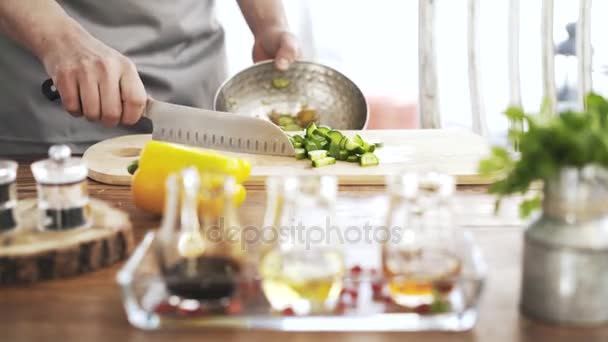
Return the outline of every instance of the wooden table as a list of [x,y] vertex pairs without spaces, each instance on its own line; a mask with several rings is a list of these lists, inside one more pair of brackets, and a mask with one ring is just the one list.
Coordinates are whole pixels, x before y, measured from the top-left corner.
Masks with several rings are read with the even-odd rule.
[[[313,339],[318,342],[343,340],[352,341],[536,341],[608,341],[608,326],[596,328],[571,328],[557,327],[527,320],[518,311],[521,253],[522,223],[516,216],[516,201],[507,201],[498,217],[493,215],[493,199],[486,195],[484,187],[462,187],[457,192],[457,221],[473,232],[484,253],[490,269],[477,326],[467,333],[298,333],[255,331],[221,330],[190,332],[146,332],[133,328],[127,322],[115,276],[122,263],[107,269],[75,278],[47,282],[21,288],[0,288],[0,341],[140,341],[144,342],[161,341],[192,341],[196,340],[223,341],[307,341]],[[90,182],[90,196],[111,202],[114,206],[129,213],[135,227],[137,242],[145,232],[156,227],[158,220],[134,208],[131,202],[128,188],[103,185]],[[243,223],[260,222],[265,204],[265,194],[262,188],[249,188],[247,201],[243,208]],[[35,185],[26,160],[20,164],[18,183],[20,197],[35,197]],[[376,196],[381,189],[372,187],[342,187],[339,194],[345,196]]]

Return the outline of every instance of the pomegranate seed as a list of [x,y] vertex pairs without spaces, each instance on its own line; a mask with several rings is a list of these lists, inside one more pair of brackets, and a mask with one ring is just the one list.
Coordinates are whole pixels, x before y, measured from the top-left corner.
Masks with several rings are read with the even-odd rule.
[[426,314],[430,312],[430,308],[431,308],[429,304],[422,304],[414,308],[414,311],[419,314]]
[[362,268],[358,265],[356,265],[351,268],[350,273],[355,276],[357,276],[361,274],[362,270]]
[[288,307],[281,311],[282,315],[287,316],[294,316],[295,314],[294,310],[290,307]]
[[380,294],[382,292],[383,284],[379,282],[375,282],[371,284],[373,293],[375,295]]
[[347,305],[343,302],[339,302],[336,306],[335,312],[339,314],[343,314],[346,310],[347,309]]
[[445,294],[451,292],[451,291],[453,288],[453,283],[452,283],[448,281],[440,281],[435,284],[436,287],[439,292]]
[[160,303],[155,307],[154,312],[158,314],[165,314],[172,313],[175,309],[175,307],[167,302],[168,301],[164,301]]
[[242,312],[242,305],[240,301],[238,300],[232,300],[226,308],[226,313],[229,315],[236,315]]
[[349,289],[345,289],[343,290],[344,294],[350,295],[350,296],[352,300],[356,300],[358,297],[358,290],[353,288]]

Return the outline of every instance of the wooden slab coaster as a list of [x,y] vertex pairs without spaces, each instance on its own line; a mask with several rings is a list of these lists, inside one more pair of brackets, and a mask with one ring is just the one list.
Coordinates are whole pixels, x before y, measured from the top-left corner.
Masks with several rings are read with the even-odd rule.
[[106,267],[126,258],[131,252],[134,247],[134,241],[131,223],[127,214],[113,207],[102,201],[92,199],[90,203],[93,223],[93,228],[61,232],[40,232],[35,229],[36,225],[37,211],[35,198],[18,202],[16,212],[20,226],[19,230],[0,236],[0,286],[32,283],[44,280],[68,277],[86,273]]

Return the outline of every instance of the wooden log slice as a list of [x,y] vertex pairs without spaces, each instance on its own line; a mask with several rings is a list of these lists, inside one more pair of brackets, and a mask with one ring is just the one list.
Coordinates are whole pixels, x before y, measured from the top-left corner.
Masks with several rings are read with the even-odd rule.
[[92,199],[90,205],[93,223],[92,228],[60,232],[41,232],[36,230],[37,209],[35,200],[30,199],[19,202],[15,211],[19,225],[19,229],[0,236],[0,286],[9,285],[26,284],[44,280],[68,277],[90,272],[113,264],[126,258],[131,252],[134,247],[134,241],[131,224],[127,214],[112,207],[104,202]]

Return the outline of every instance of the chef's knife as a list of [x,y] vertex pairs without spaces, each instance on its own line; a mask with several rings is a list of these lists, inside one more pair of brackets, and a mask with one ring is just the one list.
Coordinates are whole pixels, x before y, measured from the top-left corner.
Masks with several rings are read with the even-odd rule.
[[[162,102],[149,98],[143,115],[153,122],[152,140],[157,140],[234,152],[288,156],[293,156],[295,151],[288,137],[280,128],[269,121],[240,114],[220,112]],[[42,85],[42,92],[51,101],[59,100],[60,96],[51,79],[47,79]]]

